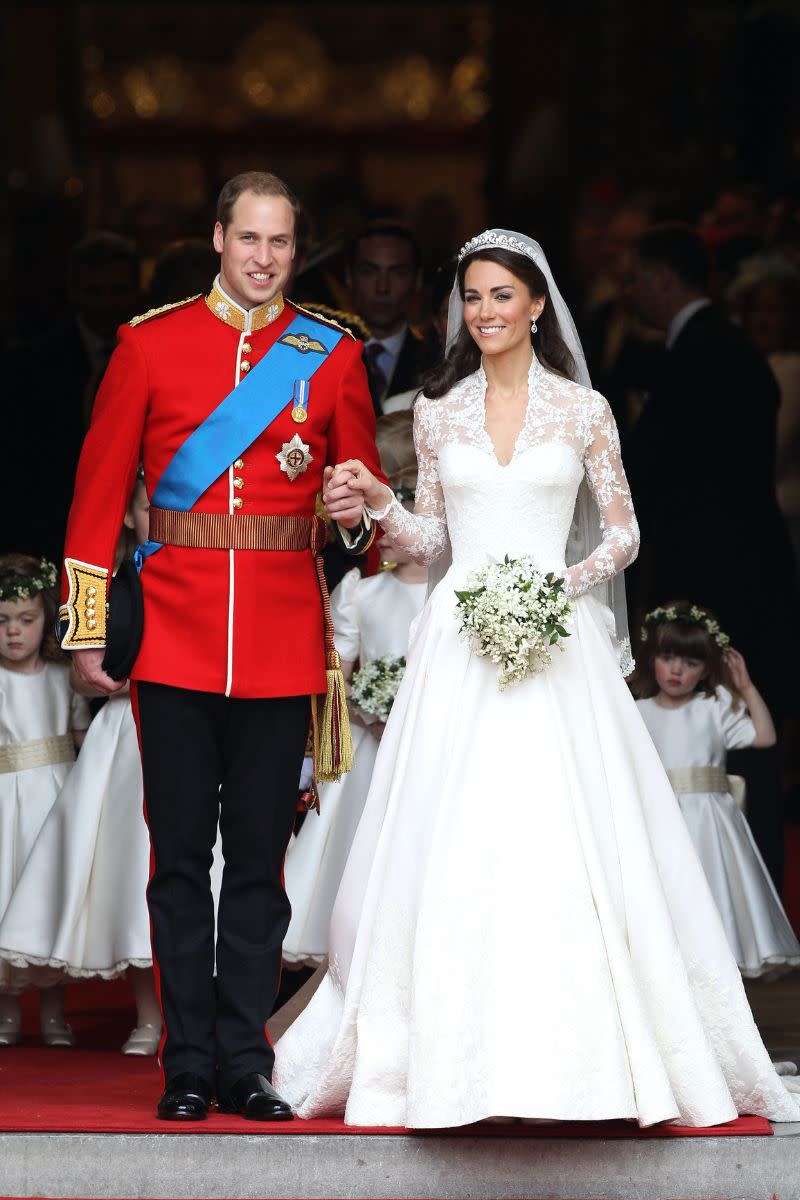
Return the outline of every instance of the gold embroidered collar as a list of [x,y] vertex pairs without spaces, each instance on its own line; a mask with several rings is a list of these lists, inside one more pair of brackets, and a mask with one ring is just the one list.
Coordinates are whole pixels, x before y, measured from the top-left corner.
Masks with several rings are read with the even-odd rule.
[[246,333],[255,332],[274,322],[284,310],[284,301],[281,293],[268,303],[249,310],[244,309],[229,297],[223,290],[217,277],[211,291],[206,298],[206,303],[212,314],[227,325]]

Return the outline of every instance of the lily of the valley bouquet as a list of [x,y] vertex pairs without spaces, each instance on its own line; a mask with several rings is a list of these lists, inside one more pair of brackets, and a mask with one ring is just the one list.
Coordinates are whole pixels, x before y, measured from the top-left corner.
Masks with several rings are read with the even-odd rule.
[[381,656],[368,662],[352,675],[350,698],[362,711],[384,722],[388,719],[389,714],[405,670],[406,661],[404,657]]
[[531,558],[524,556],[513,560],[506,556],[502,562],[490,564],[472,573],[467,580],[468,589],[456,592],[461,636],[470,641],[473,653],[490,658],[499,667],[498,688],[503,689],[545,669],[551,663],[551,650],[569,635],[565,625],[575,608],[564,592],[564,581],[553,574],[540,572]]

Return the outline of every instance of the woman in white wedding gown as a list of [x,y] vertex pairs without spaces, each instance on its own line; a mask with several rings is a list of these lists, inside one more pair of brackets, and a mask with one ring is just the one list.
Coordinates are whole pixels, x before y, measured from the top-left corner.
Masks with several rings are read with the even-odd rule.
[[[800,1106],[775,1073],[752,1019],[738,971],[674,795],[620,670],[611,612],[592,593],[636,556],[638,534],[612,416],[602,396],[571,380],[586,377],[579,342],[537,242],[496,229],[467,244],[460,261],[450,313],[464,322],[437,382],[414,410],[419,473],[415,514],[410,514],[357,462],[342,463],[325,483],[330,512],[346,487],[363,491],[369,512],[421,561],[434,562],[452,548],[452,563],[431,595],[414,632],[405,676],[383,737],[368,798],[332,915],[329,971],[308,1006],[277,1044],[274,1083],[304,1118],[343,1113],[348,1124],[446,1128],[497,1116],[565,1120],[632,1119],[644,1126],[666,1120],[701,1126],[730,1121],[740,1112],[798,1121]],[[474,655],[458,633],[455,592],[474,568],[504,556],[532,555],[540,568],[559,572],[576,604],[570,636],[547,670],[499,693],[493,663]],[[602,540],[583,560],[567,568],[566,546],[584,477],[602,519]]]

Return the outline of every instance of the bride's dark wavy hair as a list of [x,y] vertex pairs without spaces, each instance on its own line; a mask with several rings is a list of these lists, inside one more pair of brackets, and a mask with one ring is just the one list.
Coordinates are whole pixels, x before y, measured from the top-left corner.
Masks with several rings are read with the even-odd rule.
[[[467,268],[475,261],[493,262],[505,268],[526,286],[532,298],[544,298],[545,306],[537,321],[537,333],[531,333],[531,342],[538,359],[551,370],[570,379],[575,379],[577,368],[573,357],[561,336],[558,323],[552,308],[546,279],[539,267],[528,256],[497,247],[482,249],[467,256],[459,263],[456,276],[462,301],[465,293],[464,281]],[[481,359],[481,352],[471,336],[467,327],[463,324],[452,347],[443,360],[429,371],[425,379],[423,389],[425,396],[438,398],[446,394],[456,382],[477,370]]]

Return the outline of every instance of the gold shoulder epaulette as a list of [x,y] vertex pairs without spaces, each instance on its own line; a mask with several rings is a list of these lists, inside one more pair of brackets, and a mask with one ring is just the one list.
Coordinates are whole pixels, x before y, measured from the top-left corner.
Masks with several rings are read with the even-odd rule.
[[[356,341],[357,335],[344,324],[328,315],[328,312],[336,312],[322,305],[309,309],[290,300],[292,307],[310,317],[318,320],[322,323],[336,328]],[[349,322],[351,318],[349,314],[338,311],[337,315]],[[353,315],[352,320],[359,325],[363,325],[361,319]]]
[[371,330],[362,317],[355,313],[333,307],[326,304],[315,304],[312,312],[338,327],[343,328],[363,340],[367,340],[371,335]]
[[128,323],[132,328],[144,322],[161,315],[184,306],[200,298],[203,293],[198,293],[176,302],[172,302],[159,307],[153,308],[143,313],[132,318]]

